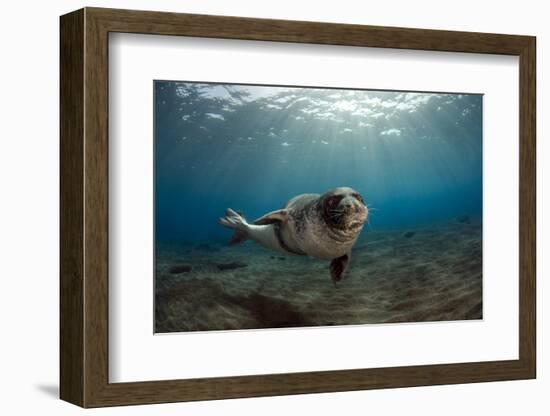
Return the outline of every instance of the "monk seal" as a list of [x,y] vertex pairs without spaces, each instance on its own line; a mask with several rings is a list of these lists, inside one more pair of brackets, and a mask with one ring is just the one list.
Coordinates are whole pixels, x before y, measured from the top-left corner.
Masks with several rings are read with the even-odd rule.
[[339,187],[322,194],[304,194],[296,196],[287,202],[284,208],[268,213],[249,224],[241,213],[229,208],[219,221],[221,225],[236,230],[229,244],[237,244],[250,239],[269,249],[292,255],[305,255],[324,260],[330,260],[330,274],[334,284],[342,279],[349,267],[352,249],[368,217],[368,209],[361,195],[350,187]]

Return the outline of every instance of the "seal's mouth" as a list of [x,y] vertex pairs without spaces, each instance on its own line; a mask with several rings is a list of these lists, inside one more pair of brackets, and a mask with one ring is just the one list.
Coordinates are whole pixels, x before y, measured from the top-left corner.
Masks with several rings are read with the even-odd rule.
[[366,207],[362,206],[351,209],[344,214],[344,222],[348,228],[356,228],[360,227],[364,225],[367,219],[368,215],[368,211]]
[[359,203],[346,207],[341,210],[339,214],[334,217],[333,225],[341,229],[351,230],[355,230],[359,229],[364,225],[367,220],[368,214],[368,210],[365,205]]

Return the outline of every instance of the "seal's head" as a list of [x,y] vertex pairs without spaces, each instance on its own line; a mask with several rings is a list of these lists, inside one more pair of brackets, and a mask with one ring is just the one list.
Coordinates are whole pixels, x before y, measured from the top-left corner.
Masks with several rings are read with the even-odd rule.
[[354,233],[359,232],[362,228],[368,217],[368,209],[361,195],[353,189],[348,187],[339,187],[326,192],[320,199],[319,207],[323,218],[327,224],[333,228]]

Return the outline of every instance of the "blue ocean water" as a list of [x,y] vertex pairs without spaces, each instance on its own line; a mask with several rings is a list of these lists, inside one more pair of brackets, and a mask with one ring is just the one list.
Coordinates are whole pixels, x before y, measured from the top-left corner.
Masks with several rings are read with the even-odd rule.
[[241,211],[249,221],[280,207],[291,198],[301,193],[322,193],[334,187],[349,186],[360,192],[370,209],[369,224],[364,230],[407,229],[447,221],[458,216],[482,219],[482,95],[263,86],[154,81],[155,101],[155,233],[157,242],[226,242],[233,233],[217,223],[228,207]]

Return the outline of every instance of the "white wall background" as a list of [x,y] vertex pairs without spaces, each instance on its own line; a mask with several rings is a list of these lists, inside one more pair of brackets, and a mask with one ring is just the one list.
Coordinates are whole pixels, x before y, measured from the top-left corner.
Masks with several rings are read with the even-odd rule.
[[545,141],[543,128],[545,113],[544,103],[550,99],[545,64],[550,52],[550,34],[544,2],[529,0],[519,2],[463,0],[459,3],[418,0],[413,2],[405,0],[370,3],[348,0],[330,1],[296,0],[260,1],[234,0],[223,2],[211,0],[148,1],[144,0],[106,1],[83,1],[54,0],[47,2],[22,1],[3,4],[0,20],[2,60],[0,66],[0,138],[2,145],[0,156],[0,301],[1,342],[0,347],[0,408],[2,414],[29,414],[34,411],[43,414],[70,415],[85,411],[58,400],[58,89],[59,85],[58,16],[83,6],[96,6],[303,20],[536,35],[538,39],[538,284],[539,376],[537,380],[330,394],[324,394],[91,410],[87,414],[224,415],[230,414],[255,415],[314,413],[318,415],[354,414],[462,415],[466,414],[547,415],[550,408],[550,363],[545,354],[549,331],[543,331],[547,310],[543,302],[550,299],[549,286],[544,280],[549,263],[543,259],[544,247],[550,237],[550,227],[541,214],[549,210],[550,201],[543,189],[550,173],[544,164],[550,162],[550,147]]

